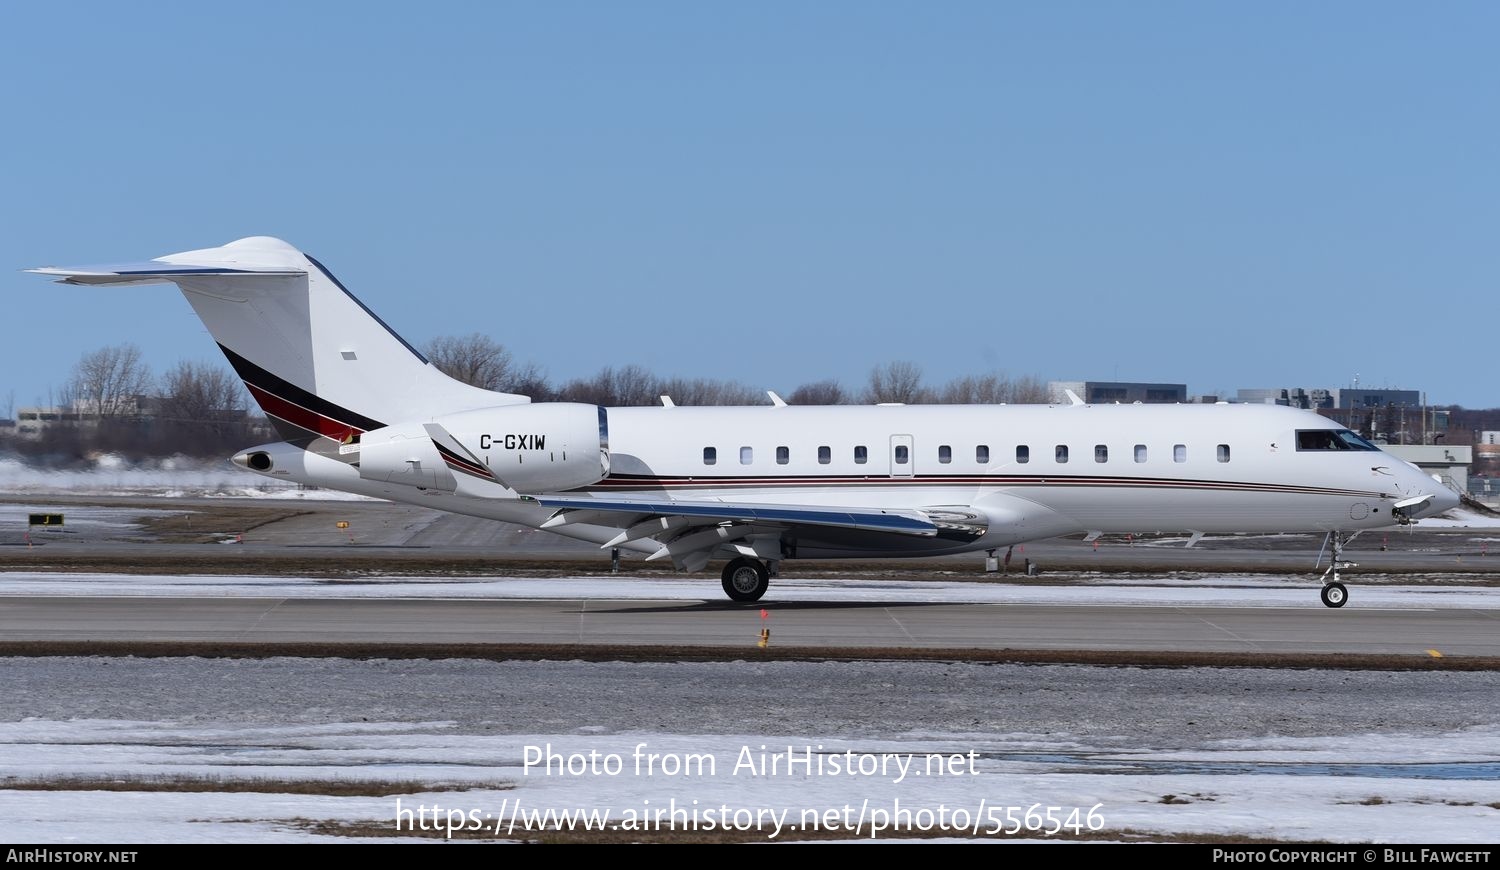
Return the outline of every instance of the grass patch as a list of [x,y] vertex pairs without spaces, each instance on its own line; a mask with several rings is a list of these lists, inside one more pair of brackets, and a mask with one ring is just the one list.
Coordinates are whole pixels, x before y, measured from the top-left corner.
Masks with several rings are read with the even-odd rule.
[[1219,668],[1298,668],[1339,670],[1418,671],[1500,671],[1500,656],[1446,656],[1438,659],[1424,654],[1367,654],[1196,652],[1133,650],[1057,650],[879,647],[783,647],[759,650],[748,646],[699,646],[616,644],[436,643],[371,642],[187,641],[0,640],[0,657],[106,656],[236,658],[252,659],[278,657],[368,659],[463,659],[489,661],[545,661],[552,660],[660,662],[761,660],[766,661],[928,661],[1009,664],[1073,664],[1104,667]]
[[437,792],[458,792],[474,790],[510,790],[514,784],[497,782],[433,783],[397,780],[353,779],[326,779],[238,778],[163,775],[147,777],[95,777],[11,778],[0,779],[0,789],[24,791],[73,791],[282,794],[345,797],[378,797]]
[[225,537],[244,533],[256,528],[299,516],[310,515],[314,511],[257,505],[224,504],[216,501],[211,510],[189,510],[165,516],[155,515],[138,517],[134,520],[153,541],[160,543],[214,543]]

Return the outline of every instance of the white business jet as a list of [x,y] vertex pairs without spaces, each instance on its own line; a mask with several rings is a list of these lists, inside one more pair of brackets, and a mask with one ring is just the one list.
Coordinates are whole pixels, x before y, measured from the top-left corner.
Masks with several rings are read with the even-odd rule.
[[1322,601],[1329,607],[1343,606],[1348,592],[1339,579],[1343,546],[1353,534],[1440,513],[1458,505],[1458,496],[1421,471],[1315,413],[1264,405],[1101,405],[1009,406],[789,406],[773,394],[769,406],[610,408],[571,403],[531,403],[528,397],[473,388],[444,375],[362,304],[318,261],[277,238],[255,237],[139,263],[32,270],[79,286],[176,283],[284,440],[239,452],[234,463],[268,477],[516,523],[698,570],[723,557],[722,589],[735,602],[756,602],[783,559],[920,556],[987,551],[1037,539],[1074,534],[1301,532],[1323,532],[1332,546],[1332,567],[1323,576]]

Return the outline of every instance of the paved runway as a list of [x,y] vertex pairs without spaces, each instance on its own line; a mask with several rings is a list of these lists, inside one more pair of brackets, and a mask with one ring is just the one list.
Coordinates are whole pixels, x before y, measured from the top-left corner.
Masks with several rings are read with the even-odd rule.
[[1320,607],[1195,607],[878,603],[782,603],[761,609],[683,600],[398,600],[279,598],[102,598],[0,597],[0,639],[7,641],[92,641],[277,643],[643,645],[756,649],[762,627],[770,629],[772,647],[1150,651],[1206,653],[1384,654],[1500,657],[1500,609],[1328,609]]
[[[1049,582],[1078,582],[1070,574],[1197,572],[1210,581],[1222,572],[1256,571],[1307,576],[1306,603],[1291,607],[1159,604],[1119,605],[902,601],[896,596],[767,601],[767,613],[718,602],[716,577],[703,576],[703,599],[625,600],[607,591],[564,600],[327,599],[299,597],[120,597],[96,590],[54,598],[28,591],[0,598],[0,642],[88,642],[594,645],[756,650],[762,627],[771,629],[771,649],[1078,650],[1216,654],[1379,655],[1500,657],[1500,611],[1488,606],[1370,606],[1356,587],[1353,606],[1336,611],[1317,606],[1313,581],[1319,541],[1311,536],[1261,536],[1207,541],[1195,550],[1112,539],[1096,545],[1076,540],[1036,541],[1015,554],[1041,562]],[[156,575],[219,574],[352,578],[389,573],[458,578],[504,574],[502,565],[529,558],[531,577],[601,569],[608,557],[595,548],[517,527],[386,503],[207,504],[204,500],[79,498],[55,509],[68,512],[70,526],[24,540],[20,531],[1,542],[0,565],[8,572],[62,570]],[[1351,586],[1409,576],[1416,583],[1490,584],[1500,573],[1500,555],[1488,554],[1492,531],[1423,530],[1360,538]],[[948,559],[862,564],[797,563],[796,570],[814,577],[833,569],[839,576],[981,578],[983,553]],[[11,514],[39,508],[15,504]]]

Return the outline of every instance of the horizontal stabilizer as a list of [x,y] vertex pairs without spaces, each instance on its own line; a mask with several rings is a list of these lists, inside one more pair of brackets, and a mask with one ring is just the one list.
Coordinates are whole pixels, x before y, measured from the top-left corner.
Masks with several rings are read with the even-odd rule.
[[46,267],[28,270],[33,273],[59,277],[59,283],[79,285],[126,285],[163,283],[190,277],[232,277],[238,275],[258,277],[295,277],[307,274],[305,270],[246,266],[229,267],[222,265],[169,263],[157,260],[143,262],[62,267]]

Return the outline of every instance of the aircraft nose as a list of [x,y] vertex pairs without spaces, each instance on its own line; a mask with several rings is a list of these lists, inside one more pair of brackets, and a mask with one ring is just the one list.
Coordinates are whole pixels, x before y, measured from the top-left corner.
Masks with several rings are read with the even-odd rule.
[[1426,516],[1436,516],[1458,507],[1461,503],[1461,498],[1459,494],[1445,486],[1438,485],[1434,497],[1429,503],[1428,511],[1424,512]]
[[1459,493],[1433,476],[1424,475],[1420,485],[1418,499],[1425,498],[1426,500],[1408,507],[1408,516],[1415,519],[1436,517],[1461,505],[1461,497]]

